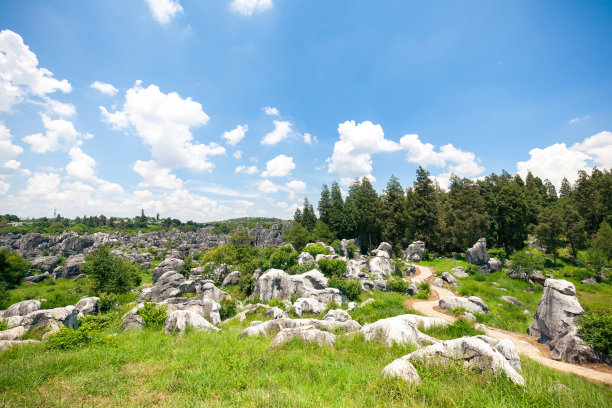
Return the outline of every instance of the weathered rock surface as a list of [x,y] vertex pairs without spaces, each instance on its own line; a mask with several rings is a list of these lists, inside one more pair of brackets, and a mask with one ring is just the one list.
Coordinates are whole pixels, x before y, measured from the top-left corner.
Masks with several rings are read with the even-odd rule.
[[322,346],[327,346],[331,347],[335,344],[336,336],[329,332],[320,330],[311,325],[308,326],[292,328],[286,328],[279,331],[272,341],[270,348],[279,347],[288,343],[295,338],[299,339],[305,343],[316,343]]
[[409,245],[405,251],[405,255],[404,259],[408,261],[418,262],[421,261],[423,254],[425,250],[425,243],[422,241],[415,241]]
[[184,276],[177,272],[173,271],[166,272],[158,278],[155,284],[152,288],[143,290],[139,299],[140,302],[146,300],[156,302],[161,302],[169,298],[180,296],[184,293],[181,289],[181,284],[185,282]]
[[367,268],[369,272],[372,276],[374,280],[380,280],[385,279],[391,277],[392,273],[395,272],[395,264],[386,251],[382,250],[374,250],[375,256],[371,257],[367,262]]
[[30,339],[26,340],[0,340],[0,352],[8,349],[14,346],[18,345],[22,345],[35,343],[39,343],[39,341],[38,341]]
[[421,333],[416,326],[401,318],[396,317],[392,317],[376,321],[376,322],[362,326],[361,331],[366,341],[372,341],[377,340],[388,346],[392,346],[394,343],[401,344],[410,344],[418,346],[428,343],[430,344],[439,341],[434,338]]
[[221,302],[229,297],[228,293],[225,292],[216,287],[212,281],[208,280],[202,280],[200,287],[196,287],[196,293],[200,294],[196,297],[199,299],[209,299],[213,300],[217,302]]
[[499,260],[495,258],[490,258],[490,259],[488,262],[489,269],[493,272],[501,271],[502,269],[502,262]]
[[78,255],[73,255],[67,258],[65,266],[59,266],[54,269],[53,272],[54,279],[62,278],[65,279],[70,279],[75,277],[81,274],[82,268],[86,257],[82,254],[76,254]]
[[220,286],[225,287],[232,285],[236,285],[240,282],[241,274],[239,271],[234,271],[227,275]]
[[358,330],[362,327],[356,321],[350,320],[343,322],[325,320],[309,319],[296,319],[282,318],[280,319],[270,320],[256,325],[245,328],[239,335],[241,337],[249,337],[265,335],[287,328],[292,328],[303,327],[311,325],[320,330],[332,331],[336,329],[346,332],[353,332]]
[[515,370],[507,359],[499,351],[483,340],[476,337],[464,337],[453,340],[442,341],[415,351],[401,358],[411,361],[420,361],[431,364],[452,364],[454,361],[463,360],[464,366],[476,368],[485,372],[489,372],[495,375],[506,374],[510,380],[519,385],[525,385],[523,377]]
[[140,309],[144,308],[144,303],[139,303],[124,315],[121,328],[122,330],[135,329],[139,329],[145,326],[145,322],[143,318],[139,314]]
[[388,377],[393,378],[399,378],[409,382],[420,384],[420,378],[415,368],[409,360],[402,357],[395,360],[383,368],[381,374],[384,378]]
[[598,284],[597,280],[593,277],[589,277],[589,278],[581,280],[580,282],[581,284],[592,285],[596,285]]
[[448,272],[444,272],[441,274],[441,278],[446,282],[449,284],[454,285],[459,285],[459,283],[455,277],[451,274]]
[[420,292],[418,288],[415,284],[411,283],[413,284],[409,284],[406,294],[408,296],[413,296],[419,294]]
[[470,264],[479,265],[477,266],[487,265],[490,259],[489,255],[487,251],[486,238],[480,238],[474,246],[467,250],[465,256],[465,260]]
[[183,260],[175,258],[167,258],[161,262],[152,272],[152,278],[153,282],[157,282],[160,278],[163,275],[167,272],[172,271],[178,273],[181,269],[182,265],[185,264]]
[[417,273],[417,269],[416,266],[417,265],[411,264],[403,270],[403,275],[409,277],[414,275]]
[[283,271],[278,269],[270,269],[263,274],[257,279],[254,293],[259,294],[261,301],[268,301],[274,298],[283,299],[288,299],[294,294],[300,296],[304,294],[306,290],[319,290],[327,288],[328,284],[328,280],[322,273],[315,269],[299,275],[290,275]]
[[444,284],[444,280],[441,278],[437,278],[433,280],[432,285],[439,287],[442,287]]
[[389,243],[385,242],[381,242],[377,249],[379,251],[384,251],[388,253],[389,258],[391,258],[393,254],[393,249],[391,245]]
[[170,298],[166,301],[159,304],[166,304],[169,312],[180,310],[187,310],[195,313],[201,316],[216,325],[221,322],[220,315],[220,311],[221,307],[220,304],[213,300],[208,299],[186,298],[178,297],[180,298]]
[[606,357],[596,352],[593,347],[582,340],[578,335],[578,328],[574,324],[563,331],[554,339],[550,341],[551,357],[556,360],[561,360],[576,364],[599,363],[606,363],[612,365],[612,358]]
[[219,329],[210,323],[200,315],[190,310],[176,310],[171,312],[170,312],[166,320],[164,329],[166,334],[173,332],[177,332],[183,333],[188,325],[197,331],[219,331]]
[[29,276],[25,278],[26,281],[34,283],[38,283],[50,277],[51,276],[49,272],[45,272],[45,273]]
[[101,299],[98,297],[86,297],[79,300],[75,306],[79,317],[85,316],[91,314],[98,314],[98,303]]
[[320,302],[316,299],[312,298],[300,298],[296,300],[293,306],[294,310],[297,315],[301,317],[305,313],[310,313],[318,315],[325,311],[326,307],[326,304]]
[[24,316],[30,313],[41,309],[41,301],[37,299],[33,299],[31,300],[25,300],[14,304],[9,307],[4,313],[3,317],[7,318],[15,316]]
[[310,253],[306,252],[302,252],[298,258],[298,265],[309,264],[311,264],[315,262],[315,259]]
[[584,312],[578,300],[574,297],[575,291],[574,285],[570,282],[563,280],[547,279],[544,284],[544,291],[532,323],[528,330],[528,334],[535,337],[539,342],[547,345],[561,333],[569,327],[575,324],[580,315]]
[[347,311],[340,309],[333,309],[335,310],[331,310],[324,316],[324,320],[336,321],[341,322],[345,322],[348,320],[350,320],[350,316]]
[[523,302],[519,301],[519,300],[512,296],[501,296],[501,299],[509,303],[519,306],[525,306]]
[[54,327],[58,327],[61,324],[67,327],[76,329],[78,326],[78,310],[73,306],[67,306],[58,308],[39,310],[34,311],[24,316],[15,316],[7,318],[5,320],[9,326],[24,326],[28,328],[41,325],[46,325]]
[[489,313],[490,311],[489,307],[478,297],[475,296],[471,296],[467,298],[454,296],[450,296],[439,300],[439,306],[443,309],[447,310],[451,310],[459,307],[463,307],[468,311],[472,313]]
[[40,270],[41,273],[46,273],[44,272],[51,273],[58,266],[59,262],[59,256],[41,256],[37,257],[30,261],[30,271]]
[[240,312],[235,316],[226,320],[229,321],[237,319],[241,322],[247,319],[247,315],[262,312],[268,317],[272,319],[280,319],[288,317],[287,313],[278,307],[273,307],[268,305],[257,303],[259,304],[250,304],[245,307],[245,309]]
[[464,268],[460,267],[455,267],[451,268],[451,270],[452,274],[453,273],[455,277],[460,278],[464,278],[469,276],[470,275],[466,273]]
[[17,326],[6,330],[0,331],[0,340],[19,340],[28,330],[26,327],[22,326]]

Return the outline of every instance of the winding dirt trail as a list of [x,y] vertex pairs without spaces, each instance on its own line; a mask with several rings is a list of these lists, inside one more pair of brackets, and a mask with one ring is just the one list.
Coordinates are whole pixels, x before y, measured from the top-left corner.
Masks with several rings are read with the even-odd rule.
[[[548,367],[561,372],[578,375],[593,381],[602,382],[612,385],[612,373],[601,371],[579,365],[572,364],[554,360],[550,357],[544,346],[540,345],[527,335],[512,332],[487,326],[486,327],[486,335],[498,339],[511,339],[515,344],[519,353],[524,355]],[[430,288],[435,294],[436,300],[422,301],[415,301],[408,304],[412,309],[425,316],[440,318],[450,322],[454,321],[455,317],[437,310],[439,299],[456,295],[448,289],[431,285]],[[421,266],[417,266],[419,273],[411,278],[411,282],[418,284],[427,280],[434,275],[431,268]]]

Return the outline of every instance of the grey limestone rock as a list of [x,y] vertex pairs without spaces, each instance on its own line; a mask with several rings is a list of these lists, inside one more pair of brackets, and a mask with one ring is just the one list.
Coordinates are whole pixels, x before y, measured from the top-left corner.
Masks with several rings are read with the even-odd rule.
[[596,285],[598,284],[597,280],[593,277],[589,277],[589,278],[581,280],[580,282],[581,284],[592,285]]
[[183,260],[175,258],[167,258],[161,262],[152,272],[152,276],[153,282],[157,282],[160,278],[163,275],[167,272],[172,271],[178,273],[181,269],[182,265],[185,264]]
[[333,309],[335,310],[331,310],[324,316],[324,320],[327,320],[343,322],[350,320],[350,316],[347,311],[346,311],[342,309]]
[[9,307],[5,312],[3,317],[7,318],[15,316],[24,316],[30,313],[41,309],[41,301],[37,299],[33,299],[31,300],[25,300],[14,304]]
[[416,326],[401,318],[396,317],[392,317],[376,321],[376,322],[362,326],[361,331],[366,341],[372,341],[377,340],[388,346],[392,346],[394,343],[401,344],[410,344],[418,346],[428,343],[435,343],[437,340],[420,332]]
[[84,254],[78,254],[76,255],[72,255],[66,259],[66,263],[64,266],[60,266],[56,267],[53,271],[54,279],[62,278],[65,279],[70,279],[75,277],[81,274],[82,269],[85,259]]
[[468,311],[472,313],[489,313],[490,311],[489,307],[478,297],[474,296],[471,296],[467,298],[454,296],[450,296],[439,300],[439,306],[443,309],[447,310],[451,310],[459,307],[463,307]]
[[393,378],[399,378],[408,382],[419,384],[421,380],[414,366],[408,359],[402,357],[395,360],[383,368],[381,374],[384,378],[388,377]]
[[425,250],[425,243],[422,241],[415,241],[409,245],[405,251],[405,255],[404,259],[408,261],[418,262],[421,261],[423,254]]
[[275,348],[287,344],[295,338],[299,339],[305,343],[316,343],[322,346],[327,346],[331,347],[335,344],[336,336],[329,332],[317,329],[312,325],[307,326],[292,328],[286,328],[279,331],[273,339],[270,348]]
[[158,278],[154,286],[148,291],[143,291],[138,301],[142,301],[146,300],[156,302],[161,302],[169,298],[180,296],[184,293],[181,290],[181,286],[185,281],[184,276],[174,271],[166,272]]
[[58,266],[59,262],[59,256],[41,256],[33,259],[30,263],[30,270],[40,270],[42,274],[46,272],[51,273]]
[[320,302],[316,299],[312,298],[300,298],[295,301],[293,308],[296,314],[301,317],[305,313],[310,313],[318,315],[325,311],[326,307],[326,304]]
[[420,292],[416,285],[413,283],[409,285],[406,294],[408,296],[412,296],[416,295]]
[[486,238],[480,238],[475,245],[466,251],[465,258],[466,262],[470,264],[478,265],[480,266],[485,265],[489,262],[490,258],[487,251]]
[[241,274],[239,271],[234,271],[227,275],[220,286],[225,287],[232,285],[236,285],[240,282]]
[[302,252],[298,258],[298,265],[309,264],[313,264],[315,261],[315,259],[310,253],[306,252]]
[[523,302],[519,301],[519,300],[512,296],[501,296],[501,299],[509,303],[519,306],[525,306]]
[[551,357],[556,360],[562,360],[567,362],[576,364],[597,363],[602,363],[612,364],[612,358],[606,357],[596,352],[593,347],[582,340],[578,335],[578,328],[574,325],[568,327],[563,331],[554,339],[550,343],[551,353]]
[[306,290],[319,290],[327,288],[328,284],[328,280],[322,273],[315,269],[305,273],[297,275],[290,275],[283,271],[278,269],[270,269],[260,276],[256,282],[254,293],[259,294],[262,301],[268,301],[274,298],[283,299],[288,299],[293,295],[302,296]]
[[171,312],[179,310],[187,310],[195,313],[201,316],[216,325],[221,322],[220,315],[220,311],[221,307],[220,304],[213,300],[208,299],[188,298],[179,297],[181,298],[171,298],[160,304],[166,304],[168,312]]
[[77,311],[79,316],[85,316],[90,314],[94,314],[98,313],[98,303],[101,299],[98,297],[86,297],[79,300],[75,305]]
[[219,329],[210,323],[200,315],[190,310],[176,310],[171,312],[170,312],[166,320],[164,329],[166,334],[173,332],[178,332],[183,333],[188,325],[197,331],[219,331]]
[[451,274],[448,272],[443,272],[441,276],[443,280],[449,284],[454,285],[459,285],[459,283],[455,277]]
[[499,260],[495,258],[490,258],[490,259],[488,262],[489,269],[493,272],[501,271],[502,269],[502,262]]

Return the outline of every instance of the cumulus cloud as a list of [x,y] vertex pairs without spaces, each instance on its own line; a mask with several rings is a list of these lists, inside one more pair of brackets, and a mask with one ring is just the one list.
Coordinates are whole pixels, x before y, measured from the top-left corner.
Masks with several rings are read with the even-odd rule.
[[308,133],[306,133],[303,135],[303,139],[304,143],[309,144],[309,145],[314,143],[315,145],[318,141],[317,138]]
[[230,10],[243,15],[250,16],[257,11],[264,11],[272,8],[273,4],[272,0],[232,0],[229,6]]
[[581,121],[586,120],[590,118],[589,116],[585,116],[581,117],[577,117],[572,119],[568,121],[568,124],[573,125],[571,124],[575,124]]
[[95,89],[104,94],[109,96],[113,96],[117,94],[118,90],[117,88],[116,88],[111,84],[98,81],[94,81],[90,86],[90,88]]
[[53,73],[47,69],[38,66],[38,61],[36,56],[23,41],[21,36],[10,30],[1,30],[0,38],[0,112],[10,111],[12,107],[33,97],[38,99],[38,103],[46,104],[49,110],[55,112],[55,108],[70,113],[69,105],[49,99],[48,95],[58,91],[68,94],[71,90],[71,84],[66,80],[59,80],[53,77]]
[[265,106],[264,109],[265,114],[269,116],[279,116],[279,111],[277,108],[269,106]]
[[13,160],[16,156],[20,155],[23,151],[22,147],[12,143],[12,136],[9,129],[5,125],[1,120],[0,123],[0,167],[5,167],[11,169],[15,169],[19,167],[19,162]]
[[262,172],[262,177],[283,177],[289,175],[291,171],[295,169],[296,165],[293,161],[293,157],[289,157],[282,154],[270,160],[266,164],[266,170]]
[[10,184],[1,180],[0,181],[0,195],[5,195],[8,191],[10,187]]
[[270,193],[274,193],[278,191],[278,186],[269,180],[265,179],[266,180],[261,181],[259,185],[258,184],[258,189],[264,193],[268,194]]
[[125,102],[122,109],[111,113],[104,107],[100,107],[102,119],[117,129],[124,129],[133,128],[146,146],[150,148],[152,156],[160,168],[176,168],[185,167],[197,171],[204,171],[211,170],[214,166],[208,157],[225,153],[225,148],[215,143],[204,144],[195,142],[192,133],[192,129],[206,124],[210,118],[203,110],[201,104],[189,98],[183,98],[175,92],[165,93],[161,92],[158,86],[154,85],[142,88],[141,81],[137,81],[134,87],[126,92]]
[[138,186],[141,187],[149,187],[167,189],[179,189],[183,187],[183,181],[175,175],[170,172],[170,169],[157,166],[159,165],[154,160],[146,161],[137,160],[132,169],[144,179]]
[[110,195],[123,193],[123,188],[118,184],[109,182],[96,176],[95,171],[97,164],[96,160],[82,151],[79,147],[70,148],[69,155],[71,160],[66,167],[66,173],[69,178],[83,183],[87,182],[95,184],[95,188],[101,193]]
[[233,158],[237,159],[238,160],[242,157],[242,153],[244,153],[240,150],[237,151],[232,154]]
[[295,198],[296,193],[302,192],[305,191],[306,187],[306,183],[302,181],[298,180],[292,180],[289,182],[285,183],[285,185],[289,193],[289,199],[292,200]]
[[[482,173],[485,169],[483,166],[479,165],[474,153],[464,151],[455,147],[451,144],[447,144],[440,147],[439,151],[436,151],[435,146],[429,143],[423,143],[417,134],[410,134],[403,136],[400,140],[400,144],[403,149],[407,150],[406,159],[410,162],[426,167],[434,166],[446,169],[446,178],[450,178],[450,174],[454,173],[460,177],[472,177]],[[445,172],[441,176],[441,180],[444,180]],[[441,181],[441,186],[446,186],[448,183],[443,184]]]
[[83,139],[90,139],[94,136],[90,134],[81,134],[75,128],[73,123],[64,119],[52,119],[43,113],[41,116],[45,130],[45,134],[39,133],[26,136],[23,140],[30,145],[31,150],[36,153],[45,153],[60,150],[66,150],[76,146],[80,146]]
[[576,143],[568,148],[565,143],[558,143],[542,148],[535,148],[529,151],[530,156],[529,160],[517,163],[518,173],[524,178],[530,170],[534,175],[544,179],[549,179],[558,189],[564,176],[571,182],[576,181],[578,170],[589,170],[594,165],[608,168],[612,167],[612,132],[604,131],[587,138],[582,143]]
[[183,9],[178,0],[146,0],[152,15],[154,19],[163,25],[167,24],[179,13],[183,12]]
[[235,169],[235,173],[241,173],[250,175],[258,173],[259,171],[257,167],[253,165],[254,166],[250,166],[240,165],[242,166],[237,166]]
[[372,174],[372,164],[371,155],[377,153],[395,151],[401,148],[399,144],[390,140],[384,138],[384,133],[382,127],[371,122],[367,121],[357,124],[353,121],[347,121],[338,125],[338,131],[340,138],[335,144],[332,157],[328,161],[328,173],[337,172],[341,179],[341,183],[346,185],[356,178],[367,177],[371,180],[375,180]]
[[276,144],[289,137],[293,133],[292,127],[292,123],[288,121],[273,120],[275,127],[273,131],[266,134],[262,140],[261,139],[261,144],[268,145],[272,145]]
[[234,146],[238,143],[244,138],[246,133],[248,130],[248,125],[238,125],[234,130],[224,132],[222,136],[226,141],[230,145]]

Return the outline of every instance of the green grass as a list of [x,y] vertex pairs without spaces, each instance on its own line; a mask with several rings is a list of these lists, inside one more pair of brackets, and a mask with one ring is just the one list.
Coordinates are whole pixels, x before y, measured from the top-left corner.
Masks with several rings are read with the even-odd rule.
[[352,318],[361,324],[371,323],[378,320],[403,314],[416,313],[407,309],[403,304],[407,297],[402,294],[394,292],[385,292],[373,291],[372,295],[362,294],[359,302],[362,302],[369,298],[373,298],[374,302],[349,312]]
[[449,340],[465,336],[470,336],[485,335],[484,331],[475,328],[474,324],[464,319],[457,319],[454,323],[446,326],[436,327],[432,327],[426,330],[422,328],[419,330],[428,335],[441,340]]
[[421,261],[415,264],[430,267],[434,269],[437,275],[439,275],[444,272],[451,272],[451,268],[459,266],[467,269],[468,263],[464,261],[463,256],[460,256],[459,259],[453,258],[436,258],[432,261]]
[[43,302],[40,306],[44,309],[48,309],[76,304],[82,297],[90,294],[89,283],[89,278],[82,279],[74,283],[72,279],[58,279],[55,281],[51,278],[36,284],[32,284],[25,282],[14,289],[9,291],[10,297],[7,303],[0,306],[4,308],[10,305],[24,300],[37,299],[47,299],[47,302]]
[[[446,368],[416,365],[422,380],[422,385],[413,385],[397,380],[381,379],[380,370],[395,359],[412,351],[411,347],[387,347],[375,342],[365,342],[359,334],[338,338],[335,347],[330,348],[293,342],[277,350],[269,350],[270,338],[238,338],[239,331],[249,323],[225,325],[221,333],[187,333],[183,335],[165,335],[158,331],[149,330],[119,333],[109,345],[89,345],[73,350],[44,350],[43,344],[16,348],[0,354],[0,407],[63,407],[68,406],[155,407],[376,407],[400,406],[439,407],[552,407],[558,406],[606,407],[611,405],[611,387],[589,382],[581,378],[551,371],[534,362],[523,360],[524,376],[528,385],[523,389],[503,377],[496,378],[463,369],[459,364]],[[552,388],[556,383],[570,387],[570,393],[560,393]]]

